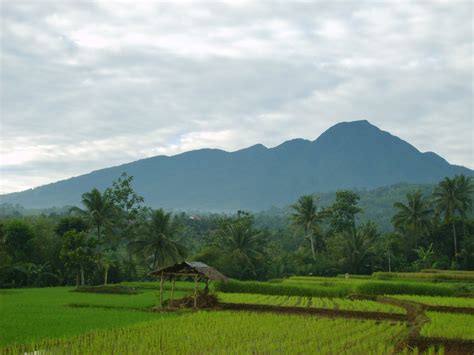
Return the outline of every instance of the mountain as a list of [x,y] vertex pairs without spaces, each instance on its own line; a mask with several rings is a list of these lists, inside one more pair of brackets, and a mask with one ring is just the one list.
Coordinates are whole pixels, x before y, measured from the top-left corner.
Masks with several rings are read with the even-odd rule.
[[0,203],[17,203],[29,208],[40,208],[79,204],[81,194],[95,187],[104,190],[124,171],[133,176],[136,191],[144,196],[147,205],[177,210],[232,211],[239,209],[260,210],[289,204],[304,194],[333,191],[338,189],[365,188],[369,189],[399,183],[435,183],[447,176],[458,174],[474,175],[473,171],[464,167],[449,164],[446,160],[432,152],[422,153],[408,143],[378,128],[364,120],[340,123],[330,128],[314,141],[294,139],[270,149],[259,144],[234,152],[228,152],[216,149],[204,149],[192,151],[173,156],[158,156],[92,172],[87,174],[21,192],[8,194],[0,196]]

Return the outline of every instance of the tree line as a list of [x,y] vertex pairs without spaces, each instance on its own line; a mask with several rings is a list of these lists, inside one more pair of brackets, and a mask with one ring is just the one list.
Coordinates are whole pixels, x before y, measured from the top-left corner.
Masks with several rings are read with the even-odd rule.
[[240,279],[257,279],[262,280],[297,275],[335,275],[340,273],[369,274],[375,271],[414,271],[426,268],[474,270],[474,223],[472,217],[474,186],[471,178],[460,175],[442,180],[428,197],[418,190],[408,193],[405,200],[394,203],[395,213],[392,217],[393,231],[385,234],[371,221],[360,223],[358,217],[362,211],[357,193],[352,191],[338,191],[334,202],[328,206],[321,206],[318,199],[312,195],[302,196],[292,205],[290,216],[276,226],[268,217],[237,210],[236,215],[212,214],[193,215],[148,208],[143,198],[133,190],[133,177],[123,173],[105,192],[94,189],[83,194],[81,206],[72,208],[66,213],[24,217],[12,216],[0,220],[0,287],[19,287],[67,285],[104,284],[111,282],[148,279],[148,271],[183,260],[199,260],[217,268],[228,276]]

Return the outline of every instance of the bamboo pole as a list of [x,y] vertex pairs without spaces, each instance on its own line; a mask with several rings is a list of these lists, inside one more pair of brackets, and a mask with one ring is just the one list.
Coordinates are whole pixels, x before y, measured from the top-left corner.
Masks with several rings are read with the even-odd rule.
[[163,308],[163,273],[161,273],[160,284],[160,310],[164,309]]
[[172,279],[172,285],[171,296],[171,300],[170,304],[172,305],[174,298],[175,281],[175,280],[174,276]]
[[197,298],[198,282],[198,275],[196,275],[194,276],[195,282],[194,299],[194,308],[198,307],[197,306]]

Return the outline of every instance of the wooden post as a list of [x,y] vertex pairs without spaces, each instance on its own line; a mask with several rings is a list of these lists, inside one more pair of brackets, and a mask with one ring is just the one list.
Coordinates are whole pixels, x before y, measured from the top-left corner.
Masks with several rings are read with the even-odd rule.
[[194,299],[194,308],[198,307],[197,306],[197,298],[198,282],[198,275],[196,275],[194,276],[195,282]]
[[175,280],[174,276],[172,279],[172,283],[171,298],[170,305],[172,305],[174,298],[175,281]]
[[161,273],[160,284],[160,310],[164,309],[163,308],[163,273]]

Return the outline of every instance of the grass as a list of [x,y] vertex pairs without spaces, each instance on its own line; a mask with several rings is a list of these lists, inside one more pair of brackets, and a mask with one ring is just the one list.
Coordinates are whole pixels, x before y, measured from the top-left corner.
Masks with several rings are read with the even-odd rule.
[[402,295],[397,295],[393,297],[400,299],[417,302],[423,304],[433,306],[461,307],[472,308],[474,309],[474,298],[452,297],[442,297],[424,296]]
[[[98,294],[71,292],[74,288],[68,287],[58,287],[56,288],[1,290],[0,295],[0,346],[16,343],[27,343],[48,338],[58,338],[80,334],[95,329],[122,327],[139,322],[160,318],[166,316],[140,310],[158,304],[157,292],[150,291],[135,295]],[[184,296],[184,293],[176,292],[176,297]],[[166,292],[165,297],[170,294]],[[80,306],[79,308],[70,305]]]
[[427,312],[430,322],[424,325],[421,331],[421,335],[431,337],[453,338],[470,340],[474,340],[474,315],[466,314],[458,314],[435,312]]
[[219,300],[227,303],[258,304],[293,307],[304,307],[330,309],[363,311],[376,312],[391,313],[406,314],[405,310],[402,308],[367,300],[352,300],[340,298],[326,298],[290,296],[275,296],[254,294],[224,293],[219,293],[218,296]]
[[62,341],[44,341],[28,347],[20,346],[2,350],[6,354],[37,350],[53,351],[57,354],[134,354],[141,353],[206,354],[210,353],[217,354],[231,353],[238,354],[263,353],[294,353],[343,354],[347,353],[370,354],[387,354],[392,352],[396,344],[406,332],[406,326],[402,323],[320,318],[291,315],[260,314],[237,312],[199,312],[159,320],[119,329],[97,331]]

